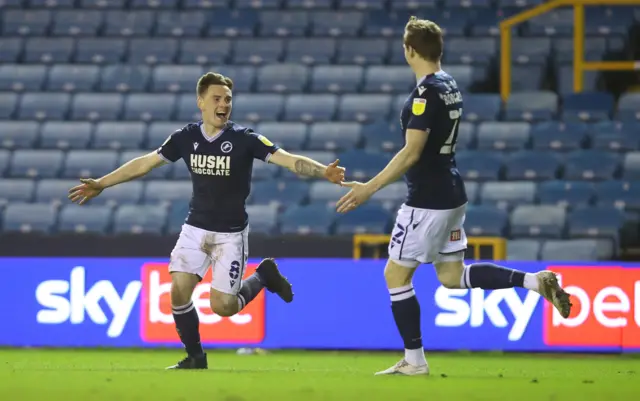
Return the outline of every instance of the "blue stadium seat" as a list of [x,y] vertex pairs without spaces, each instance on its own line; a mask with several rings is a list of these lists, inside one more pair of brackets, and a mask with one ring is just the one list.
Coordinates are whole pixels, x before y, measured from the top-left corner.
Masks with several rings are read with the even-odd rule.
[[[574,39],[569,37],[570,38],[554,38],[553,43],[555,61],[561,66],[573,64],[574,48]],[[585,40],[584,45],[584,59],[590,61],[601,61],[607,50],[607,39],[604,37],[590,36],[589,40]],[[586,76],[588,71],[584,71]]]
[[445,59],[445,64],[461,64],[488,65],[494,59],[498,52],[498,46],[496,38],[452,38],[447,41],[447,52],[444,57]]
[[252,92],[254,88],[257,75],[256,67],[252,66],[226,65],[221,65],[217,66],[211,66],[210,70],[220,73],[233,79],[234,83],[234,90],[241,92]]
[[0,121],[0,148],[12,149],[21,148],[33,148],[39,136],[40,127],[38,123],[25,121]]
[[0,177],[2,177],[7,169],[10,163],[11,155],[10,151],[4,149],[0,149]]
[[298,205],[305,201],[309,193],[309,184],[302,181],[294,180],[296,181],[265,181],[252,183],[250,199],[252,204],[265,205],[273,205],[286,208],[293,205]]
[[397,1],[392,1],[390,5],[392,9],[405,10],[413,10],[417,11],[420,9],[426,8],[427,9],[436,7],[436,0],[395,0]]
[[167,181],[159,180],[148,182],[145,188],[143,201],[147,204],[156,204],[167,205],[175,201],[179,201],[190,200],[192,193],[192,183],[189,181]]
[[287,41],[285,55],[285,62],[306,64],[310,65],[327,64],[331,63],[335,56],[337,49],[336,39],[330,38],[293,38]]
[[381,64],[387,59],[389,52],[389,44],[385,41],[378,39],[343,39],[338,42],[337,63],[342,64],[372,65]]
[[55,209],[51,205],[41,204],[13,203],[7,206],[4,213],[3,226],[4,232],[21,232],[25,233],[34,232],[50,233],[53,231],[56,219]]
[[607,121],[603,121],[591,125],[592,139],[592,148],[601,150],[618,151],[627,151],[640,149],[640,138],[637,134],[640,130],[640,124],[636,123],[627,123]]
[[558,97],[555,93],[546,91],[541,91],[537,92],[525,92],[513,93],[506,102],[505,111],[505,120],[513,120],[536,121],[553,119],[557,115],[558,101]]
[[18,177],[47,178],[56,177],[61,170],[64,154],[59,150],[14,150],[9,173],[10,177]]
[[483,184],[480,193],[481,203],[487,205],[494,205],[501,209],[505,209],[524,204],[530,204],[534,203],[536,194],[536,187],[535,183],[528,181],[513,181],[509,182],[488,182]]
[[609,120],[613,112],[614,104],[613,94],[600,92],[584,92],[582,93],[576,93],[568,94],[563,97],[563,113],[562,117],[564,121],[591,121]]
[[572,211],[568,218],[569,228],[569,236],[573,238],[587,237],[592,238],[609,238],[615,240],[618,238],[624,223],[624,213],[620,210],[612,206],[608,207],[603,206],[601,207],[594,207],[578,208]]
[[499,152],[458,151],[455,156],[457,165],[461,175],[465,180],[480,181],[485,181],[498,180],[503,166],[503,160],[504,156]]
[[[563,95],[574,93],[573,65],[564,65],[557,68],[556,75],[557,79],[557,83],[556,87],[558,92]],[[583,90],[587,92],[592,92],[597,91],[598,84],[598,80],[600,73],[597,71],[583,71]],[[586,44],[589,41],[585,41]]]
[[338,99],[337,95],[329,94],[295,94],[287,97],[284,107],[284,116],[283,120],[288,121],[301,121],[306,122],[331,121],[335,115],[338,103]]
[[[333,162],[337,159],[337,155],[333,152],[327,151],[300,151],[295,154],[308,157],[323,164],[327,165]],[[286,179],[299,178],[305,179],[307,177],[298,176],[294,173],[288,170],[282,169],[282,178]],[[280,171],[279,167],[274,170]],[[255,172],[255,165],[254,163],[254,174]],[[344,160],[340,162],[343,164]]]
[[195,84],[202,75],[204,71],[203,67],[198,65],[162,65],[154,68],[152,75],[152,81],[151,90],[154,92],[193,92]]
[[207,36],[219,38],[224,36],[231,37],[239,37],[254,36],[255,31],[258,24],[258,14],[253,10],[241,9],[243,10],[214,10],[213,15],[208,23]]
[[366,233],[375,234],[383,234],[389,232],[388,226],[392,216],[382,207],[374,204],[365,204],[348,213],[339,215],[336,220],[336,234],[362,234]]
[[280,172],[280,167],[274,164],[261,162],[262,161],[255,161],[253,165],[252,179],[257,180],[270,180],[278,176]]
[[518,238],[527,237],[560,238],[563,234],[566,223],[566,212],[565,207],[548,205],[520,205],[515,208],[511,215],[510,222],[511,228],[510,232],[512,237]]
[[475,94],[471,93],[464,95],[464,109],[462,117],[465,121],[479,122],[484,121],[492,121],[497,120],[500,116],[502,103],[499,95],[495,94]]
[[0,63],[13,63],[17,62],[22,52],[24,44],[24,39],[15,37],[12,38],[8,37],[0,37]]
[[57,63],[67,63],[71,61],[71,57],[75,46],[74,39],[70,38],[28,38],[25,43],[25,49],[23,57],[23,61],[26,63],[42,63],[46,64]]
[[119,63],[124,59],[128,43],[125,39],[113,38],[82,38],[77,41],[76,50],[74,60],[77,63],[92,63],[96,64],[111,63]]
[[35,181],[31,179],[13,179],[9,180],[0,180],[0,206],[3,206],[11,202],[31,202],[33,198],[35,189]]
[[141,148],[144,141],[146,129],[146,125],[141,122],[101,122],[96,125],[92,148],[97,149],[122,149]]
[[282,234],[292,234],[305,235],[309,234],[328,235],[335,219],[335,212],[333,208],[330,208],[323,204],[315,204],[304,206],[293,206],[288,209],[281,215],[280,222],[281,223],[280,230]]
[[526,33],[530,36],[569,36],[572,34],[574,21],[573,16],[573,9],[556,9],[535,17],[531,18],[528,22]]
[[251,64],[256,65],[276,63],[276,62],[280,61],[284,52],[284,41],[281,39],[268,38],[270,39],[247,39],[244,38],[236,40],[233,55],[233,62],[236,64]]
[[295,36],[305,36],[310,24],[309,14],[304,11],[280,11],[265,11],[259,14],[260,35],[265,37],[274,36],[280,36],[284,37]]
[[528,144],[530,139],[530,125],[527,123],[483,122],[478,125],[477,134],[477,145],[479,150],[517,150],[525,148]]
[[400,149],[403,145],[403,141],[398,122],[391,122],[384,120],[380,120],[363,126],[362,130],[366,149],[375,152],[379,151],[388,152],[394,152]]
[[455,78],[459,90],[464,93],[470,91],[475,83],[484,80],[484,76],[486,72],[485,68],[468,65],[450,65],[446,67],[446,72]]
[[257,82],[257,92],[279,92],[296,93],[301,92],[306,88],[309,75],[307,67],[296,64],[272,64],[261,67],[258,71]]
[[333,4],[333,0],[311,0],[313,1],[305,0],[286,0],[286,5],[288,9],[307,9],[312,10],[327,9],[331,8]]
[[62,120],[67,116],[71,98],[69,94],[65,93],[43,93],[32,92],[22,95],[19,110],[18,118],[24,120]]
[[468,201],[469,205],[475,205],[477,202],[479,195],[481,184],[481,183],[474,181],[468,181],[464,183],[466,195],[467,193]]
[[551,39],[542,37],[536,38],[517,38],[512,39],[512,61],[518,64],[535,64],[542,65],[546,64],[548,59],[552,53],[552,48]]
[[197,106],[196,97],[192,94],[185,93],[178,95],[177,100],[177,107],[175,119],[183,121],[197,121],[201,120],[201,112]]
[[284,99],[283,95],[277,94],[247,94],[245,95],[239,95],[234,98],[234,104],[232,114],[233,120],[238,120],[255,122],[262,121],[277,121],[282,114],[284,103]]
[[14,116],[18,107],[19,102],[19,98],[17,94],[13,93],[0,93],[0,118],[4,119],[8,119]]
[[195,11],[177,12],[173,10],[171,11],[163,11],[158,13],[155,29],[156,36],[196,37],[200,37],[203,33],[207,18],[207,14],[200,11]]
[[168,214],[165,206],[154,206],[146,205],[142,206],[132,205],[123,205],[118,208],[114,216],[114,227],[113,231],[117,234],[131,233],[132,234],[161,234],[166,224]]
[[90,9],[125,9],[125,0],[81,0],[79,5],[83,8]]
[[372,195],[369,203],[378,205],[382,207],[386,210],[395,213],[397,209],[404,201],[407,195],[407,185],[403,182],[393,182]]
[[361,12],[351,11],[338,12],[328,11],[318,11],[311,14],[312,22],[312,35],[321,37],[328,36],[340,37],[357,36],[361,30],[364,24],[364,16]]
[[323,204],[329,207],[335,207],[335,203],[343,196],[348,193],[349,189],[326,181],[318,181],[311,183],[309,189],[309,201],[313,204]]
[[585,181],[574,181],[554,180],[541,183],[538,188],[538,196],[540,204],[554,205],[566,207],[585,206],[589,205],[593,202],[595,191],[593,183]]
[[100,70],[98,66],[92,65],[53,65],[49,71],[47,87],[48,91],[64,91],[68,92],[85,91],[93,91],[97,85],[100,75]]
[[71,149],[83,149],[87,148],[91,140],[94,127],[88,122],[51,121],[42,124],[41,132],[40,147],[44,148]]
[[366,69],[363,90],[365,92],[383,92],[387,93],[404,92],[409,92],[415,85],[414,78],[410,68],[397,66],[373,66]]
[[391,157],[385,154],[377,153],[370,153],[357,149],[348,150],[340,154],[338,157],[346,168],[346,176],[350,179],[355,179],[360,181],[374,177],[376,175],[385,168]]
[[617,119],[624,121],[636,121],[640,120],[640,93],[626,93],[621,95],[618,102],[617,113]]
[[250,230],[253,232],[265,234],[275,234],[277,227],[278,209],[276,206],[268,205],[247,205],[246,210],[248,215]]
[[623,179],[633,179],[637,180],[640,179],[640,152],[629,152],[624,156],[623,169],[624,173],[623,174]]
[[640,209],[640,181],[605,181],[597,184],[596,189],[598,206],[612,206],[622,210],[627,209]]
[[268,138],[269,140],[287,150],[298,150],[303,148],[308,136],[308,126],[303,123],[289,122],[285,123],[281,122],[266,122],[258,125],[256,131]]
[[176,99],[174,95],[166,94],[160,97],[153,94],[131,94],[125,99],[124,114],[124,120],[162,121],[171,120],[173,116],[175,107]]
[[178,0],[131,0],[130,7],[133,9],[176,9],[178,6]]
[[144,181],[130,181],[108,188],[99,196],[89,201],[90,204],[95,205],[101,205],[116,206],[126,204],[136,204],[140,202],[142,198],[144,189]]
[[284,0],[260,0],[258,3],[254,0],[236,0],[235,3],[236,7],[241,9],[245,8],[268,9],[273,9],[280,8]]
[[532,128],[531,132],[532,144],[533,149],[542,150],[568,151],[580,149],[585,143],[587,138],[588,126],[584,123],[566,123],[551,121],[536,123]]
[[167,64],[175,61],[178,53],[178,40],[170,38],[159,38],[149,39],[135,38],[130,40],[129,45],[129,51],[127,55],[127,61],[131,64],[148,64],[152,65],[159,64]]
[[188,201],[179,201],[173,202],[170,206],[168,211],[167,234],[176,234],[180,233],[183,225],[188,214],[190,206]]
[[[222,63],[228,61],[232,47],[232,42],[227,39],[219,39],[185,39],[180,42],[180,52],[178,58],[179,64],[197,64]],[[234,80],[239,78],[233,76]]]
[[471,149],[475,145],[476,139],[476,125],[470,122],[461,122],[458,127],[458,135],[456,141],[456,151]]
[[68,191],[81,183],[77,180],[46,179],[38,180],[35,192],[35,197],[34,201],[38,203],[43,203],[52,204],[56,206],[69,202],[68,197]]
[[606,180],[614,178],[620,167],[620,159],[616,154],[593,150],[588,150],[580,151],[569,152],[565,161],[565,165],[564,178],[570,180]]
[[509,240],[507,243],[507,260],[516,261],[536,261],[540,259],[542,245],[541,241],[529,239],[519,239],[515,240]]
[[595,240],[581,239],[572,239],[568,240],[548,240],[544,242],[541,251],[541,259],[548,261],[594,261],[598,260],[598,254],[597,243]]
[[364,74],[364,69],[360,66],[318,66],[313,69],[312,76],[311,90],[314,92],[329,92],[340,93],[357,92],[361,86]]
[[390,12],[386,10],[373,10],[368,13],[366,23],[363,29],[363,35],[369,37],[400,37],[404,32],[404,28],[407,22],[406,13]]
[[361,140],[362,128],[360,124],[356,123],[322,122],[313,124],[310,129],[309,136],[309,140],[306,148],[310,150],[346,150],[351,149],[357,146]]
[[29,0],[29,5],[34,8],[42,8],[63,9],[72,8],[74,4],[74,0],[61,0],[57,1],[37,0]]
[[469,21],[471,25],[470,34],[473,37],[491,36],[495,37],[500,35],[500,23],[517,12],[513,8],[493,9],[492,4],[489,0],[460,0],[455,2],[451,6],[461,6],[469,17]]
[[585,31],[587,35],[627,35],[631,26],[634,22],[634,16],[630,11],[624,7],[587,7],[585,10]]
[[[169,166],[171,170],[169,174],[170,178],[178,180],[191,179],[191,173],[189,170],[189,168],[184,160],[180,160],[176,162]],[[256,164],[254,164],[254,172],[256,168]],[[265,164],[264,162],[260,164]]]
[[95,151],[73,150],[67,154],[63,171],[62,176],[67,178],[92,177],[98,178],[111,172],[117,167],[118,153],[111,151]]
[[385,118],[390,114],[391,102],[391,95],[376,95],[378,96],[364,95],[347,94],[342,96],[339,107],[338,120],[345,121],[355,121],[362,122],[373,121],[378,119]]
[[45,36],[52,22],[52,12],[47,10],[5,10],[2,16],[2,36]]
[[71,232],[84,234],[85,233],[106,234],[111,223],[113,212],[112,208],[107,206],[87,206],[79,207],[75,205],[67,205],[62,208],[59,213],[58,232]]
[[156,149],[160,147],[171,134],[177,130],[182,128],[184,124],[180,122],[153,122],[148,125],[146,148],[149,149]]
[[508,226],[508,213],[504,210],[499,209],[493,206],[479,205],[480,206],[472,205],[467,208],[464,225],[465,231],[468,236],[493,236],[502,237],[506,235],[506,230]]
[[338,0],[338,9],[347,9],[370,10],[382,10],[386,5],[386,0]]
[[[117,120],[121,116],[124,102],[124,95],[112,93],[107,94],[103,93],[81,93],[75,95],[73,99],[71,111],[71,119],[76,120],[88,120],[92,121],[107,120]],[[158,100],[153,101],[158,102]]]
[[[172,165],[166,164],[159,167],[153,169],[148,173],[141,178],[145,180],[162,179],[166,179],[172,172],[174,166],[184,164],[183,162],[179,160]],[[134,150],[127,151],[123,151],[119,156],[117,164],[118,166],[122,165],[131,160],[149,153],[148,151]],[[188,176],[183,178],[189,178]]]
[[[51,32],[55,36],[68,36],[89,37],[96,36],[104,23],[104,13],[100,11],[90,10],[62,10],[56,12]],[[73,7],[72,1],[70,6]]]
[[538,151],[525,151],[513,152],[508,158],[506,163],[506,179],[515,181],[520,180],[529,180],[536,181],[551,180],[555,179],[560,167],[560,161],[556,154],[550,152]]
[[16,92],[29,91],[39,91],[43,89],[44,84],[47,74],[47,67],[43,65],[31,65],[7,64],[5,65],[0,65],[0,91],[12,91]]
[[515,92],[533,92],[541,90],[546,81],[546,73],[547,71],[546,66],[538,65],[528,65],[524,66],[520,65],[514,65],[511,70],[512,80],[511,90]]
[[106,21],[103,35],[108,37],[121,36],[127,37],[132,36],[151,36],[152,27],[155,23],[155,12],[147,10],[143,11],[110,10],[106,12]]

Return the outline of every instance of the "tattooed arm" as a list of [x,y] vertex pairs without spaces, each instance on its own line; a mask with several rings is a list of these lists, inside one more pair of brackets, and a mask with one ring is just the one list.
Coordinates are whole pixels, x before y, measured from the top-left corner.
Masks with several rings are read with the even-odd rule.
[[278,149],[275,153],[272,154],[268,161],[272,163],[286,168],[300,176],[316,178],[325,178],[334,183],[340,183],[344,178],[344,168],[338,166],[338,160],[327,166],[307,157],[286,152],[282,149]]

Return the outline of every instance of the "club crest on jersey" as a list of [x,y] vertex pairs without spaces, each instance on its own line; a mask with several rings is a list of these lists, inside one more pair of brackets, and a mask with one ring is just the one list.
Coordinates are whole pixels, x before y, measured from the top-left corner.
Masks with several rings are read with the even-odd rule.
[[221,144],[221,151],[224,153],[228,153],[232,151],[233,147],[232,143],[228,141],[226,141]]
[[267,146],[273,146],[273,143],[268,139],[262,135],[259,135],[258,138],[261,142]]
[[413,100],[412,109],[412,113],[417,116],[421,115],[425,112],[427,103],[426,99],[420,98],[416,98]]

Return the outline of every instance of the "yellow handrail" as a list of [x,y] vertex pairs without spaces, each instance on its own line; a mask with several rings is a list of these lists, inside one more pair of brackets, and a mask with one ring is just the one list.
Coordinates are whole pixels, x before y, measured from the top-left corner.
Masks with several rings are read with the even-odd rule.
[[574,77],[574,91],[581,92],[583,88],[583,73],[587,70],[629,70],[640,69],[640,61],[608,61],[588,62],[584,60],[584,42],[585,38],[584,31],[585,19],[584,6],[607,5],[640,5],[640,0],[553,0],[517,14],[500,22],[501,45],[500,74],[500,93],[503,101],[507,100],[511,92],[511,30],[513,26],[562,6],[572,6],[574,10],[574,63],[573,67]]

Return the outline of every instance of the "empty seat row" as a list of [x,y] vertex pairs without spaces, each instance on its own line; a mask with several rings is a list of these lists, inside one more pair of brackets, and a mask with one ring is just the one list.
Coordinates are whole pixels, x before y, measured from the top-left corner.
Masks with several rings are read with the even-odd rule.
[[534,260],[557,261],[573,261],[578,260],[582,261],[613,260],[617,252],[612,241],[604,239],[580,239],[558,240],[515,239],[507,241],[507,260],[530,261]]

